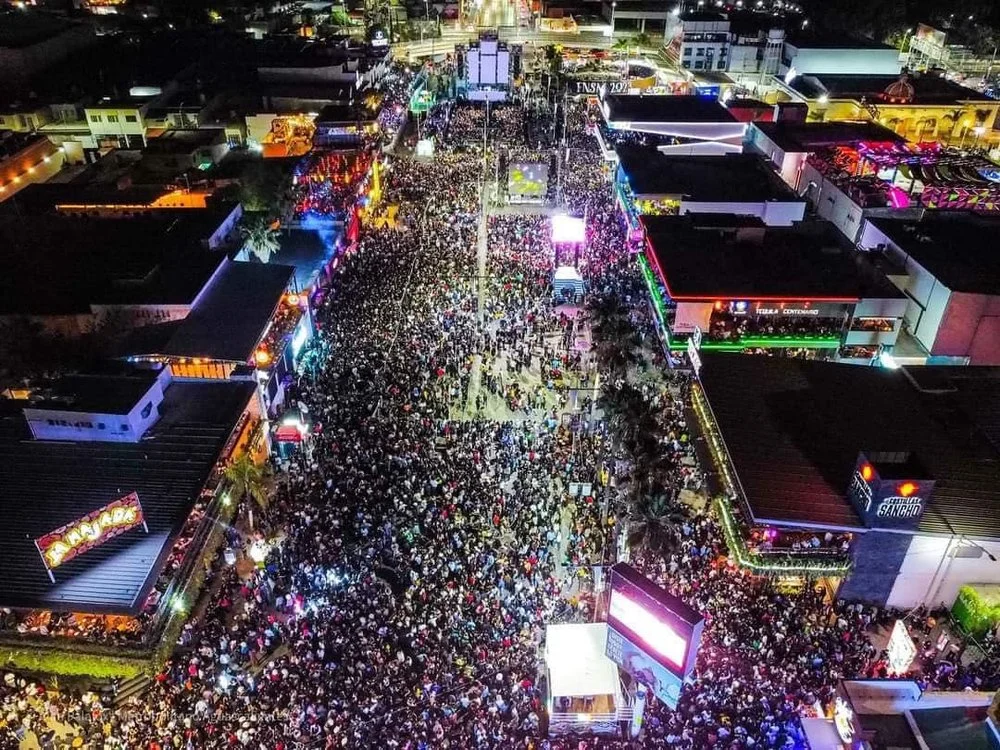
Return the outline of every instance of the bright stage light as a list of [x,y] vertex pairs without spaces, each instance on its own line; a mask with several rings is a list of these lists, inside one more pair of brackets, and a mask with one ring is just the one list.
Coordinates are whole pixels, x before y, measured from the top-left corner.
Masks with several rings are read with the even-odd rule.
[[553,243],[584,243],[586,239],[585,223],[583,219],[573,217],[566,215],[557,215],[552,217],[552,239]]

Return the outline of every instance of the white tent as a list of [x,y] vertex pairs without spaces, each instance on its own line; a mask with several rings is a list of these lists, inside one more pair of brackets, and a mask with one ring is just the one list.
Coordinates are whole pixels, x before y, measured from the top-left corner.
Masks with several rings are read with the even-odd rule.
[[617,666],[605,656],[607,633],[607,623],[585,624],[548,624],[546,631],[546,661],[550,677],[550,694],[555,697],[620,695],[620,684]]

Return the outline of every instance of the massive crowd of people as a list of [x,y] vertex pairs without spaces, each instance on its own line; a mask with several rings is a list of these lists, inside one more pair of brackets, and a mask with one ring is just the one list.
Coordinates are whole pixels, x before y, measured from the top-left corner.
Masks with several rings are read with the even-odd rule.
[[[667,428],[662,448],[670,460],[665,486],[672,522],[660,544],[633,549],[633,565],[708,618],[694,683],[684,689],[676,711],[652,700],[640,740],[581,737],[546,739],[541,649],[546,622],[591,616],[594,604],[580,588],[592,564],[613,559],[613,530],[627,511],[608,475],[619,461],[609,427],[580,401],[602,364],[578,344],[588,310],[554,304],[550,282],[554,258],[545,220],[535,216],[496,216],[487,221],[487,278],[477,273],[482,158],[445,150],[431,161],[394,157],[385,175],[385,202],[400,206],[396,222],[368,228],[336,274],[318,314],[313,363],[292,387],[288,400],[306,404],[314,426],[310,446],[278,467],[273,498],[257,522],[275,542],[264,563],[253,570],[221,564],[208,584],[211,599],[185,627],[178,647],[147,693],[113,708],[107,697],[53,691],[10,674],[0,686],[0,733],[32,731],[50,746],[73,741],[90,748],[389,748],[397,750],[596,750],[802,747],[799,717],[829,703],[838,679],[878,670],[879,655],[866,634],[886,613],[828,601],[819,589],[792,595],[730,563],[716,520],[682,502],[682,490],[697,490],[701,482],[686,416],[687,385],[682,374],[642,383],[641,392]],[[641,288],[599,155],[575,133],[562,184],[567,210],[588,217],[588,246],[581,260],[593,299],[620,298],[646,337]],[[997,671],[941,674],[940,680],[996,687]],[[472,107],[459,107],[449,125],[474,135],[483,123]],[[648,366],[660,367],[662,354],[649,346]],[[590,122],[586,111],[573,110],[570,123]]]

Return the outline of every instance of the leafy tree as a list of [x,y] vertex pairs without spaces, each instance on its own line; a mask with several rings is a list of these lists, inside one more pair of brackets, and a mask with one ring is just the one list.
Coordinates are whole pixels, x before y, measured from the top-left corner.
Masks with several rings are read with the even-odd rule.
[[266,213],[271,216],[279,215],[284,201],[291,186],[291,177],[285,166],[273,160],[260,159],[249,163],[240,176],[240,201],[245,211]]
[[672,530],[674,526],[684,522],[683,514],[671,511],[671,505],[666,495],[657,494],[644,497],[630,508],[628,520],[628,542],[631,547],[643,546],[653,552],[664,554],[669,554],[674,551],[677,539]]
[[[248,452],[244,452],[227,466],[224,471],[224,477],[230,483],[233,494],[241,500],[248,499],[262,510],[266,509],[268,505],[267,471],[263,466],[255,463]],[[249,525],[253,530],[253,507],[248,507]]]
[[341,5],[342,6],[335,6],[331,12],[330,22],[333,26],[338,28],[345,27],[352,25],[351,19],[345,7]]
[[247,248],[263,263],[268,263],[273,255],[281,249],[278,232],[267,218],[262,216],[255,216],[244,222],[240,230],[241,235]]
[[639,353],[641,345],[638,333],[630,318],[627,310],[617,298],[607,298],[598,303],[594,310],[596,321],[592,328],[599,360],[604,367],[608,368],[614,378],[625,378],[630,367],[638,364],[641,360]]

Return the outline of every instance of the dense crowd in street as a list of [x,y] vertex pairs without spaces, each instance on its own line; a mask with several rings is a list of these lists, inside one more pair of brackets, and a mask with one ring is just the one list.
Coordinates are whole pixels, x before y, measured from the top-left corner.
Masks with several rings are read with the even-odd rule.
[[[588,618],[593,606],[584,591],[590,565],[613,558],[613,532],[626,508],[606,474],[617,457],[606,423],[586,421],[574,440],[575,404],[600,367],[574,336],[589,310],[556,307],[551,291],[552,249],[545,219],[514,215],[489,218],[485,308],[478,310],[477,245],[483,160],[474,154],[438,152],[432,162],[395,157],[385,175],[385,202],[400,206],[396,223],[368,228],[338,271],[317,317],[316,365],[300,376],[288,398],[307,404],[314,430],[309,448],[278,467],[274,497],[256,522],[274,542],[266,561],[251,572],[221,563],[209,583],[211,602],[186,625],[177,650],[146,694],[115,709],[95,694],[51,693],[12,674],[0,686],[0,718],[10,732],[21,726],[45,735],[45,717],[74,728],[86,748],[289,750],[296,747],[413,750],[596,750],[802,747],[800,716],[830,703],[838,679],[879,670],[880,657],[866,634],[886,613],[828,601],[819,589],[791,595],[731,564],[716,520],[682,502],[681,491],[701,488],[686,411],[686,377],[672,374],[641,384],[643,396],[665,426],[666,499],[672,521],[659,545],[634,549],[633,564],[707,617],[695,682],[684,690],[676,712],[652,700],[640,741],[589,738],[543,739],[545,716],[539,657],[547,621]],[[569,211],[588,218],[588,246],[580,260],[594,300],[620,298],[646,341],[641,288],[596,146],[574,131],[562,191]],[[464,105],[451,112],[449,139],[482,138],[483,110]],[[927,677],[951,686],[997,687],[997,671],[956,670]],[[501,141],[525,132],[517,108],[497,109]],[[663,356],[649,345],[644,366],[659,370]],[[570,129],[590,120],[586,110],[573,110]],[[591,494],[569,491],[584,483]]]

